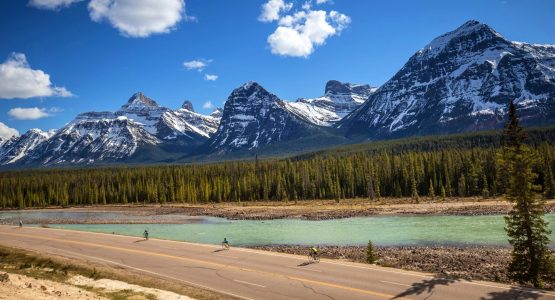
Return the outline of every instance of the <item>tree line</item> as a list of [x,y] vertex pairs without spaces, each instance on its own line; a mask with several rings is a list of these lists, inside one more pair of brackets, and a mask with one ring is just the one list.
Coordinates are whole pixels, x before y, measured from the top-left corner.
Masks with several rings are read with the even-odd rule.
[[[478,196],[486,198],[503,194],[507,184],[507,178],[502,175],[499,159],[502,147],[496,146],[465,149],[452,148],[434,151],[407,150],[403,151],[383,149],[379,151],[350,153],[338,155],[323,154],[298,159],[239,161],[207,164],[75,169],[55,169],[0,172],[0,205],[4,208],[24,208],[28,207],[141,203],[200,203],[258,201],[290,201],[320,199],[336,199],[398,197],[412,197],[416,202],[421,197],[441,198]],[[536,158],[531,169],[539,176],[534,180],[547,199],[555,195],[555,185],[553,177],[555,146],[547,143],[537,144],[529,149]]]

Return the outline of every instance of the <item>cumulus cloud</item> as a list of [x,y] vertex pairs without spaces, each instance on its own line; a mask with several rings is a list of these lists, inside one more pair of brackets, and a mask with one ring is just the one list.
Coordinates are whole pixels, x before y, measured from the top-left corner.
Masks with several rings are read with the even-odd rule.
[[215,81],[220,77],[217,75],[209,74],[205,74],[204,79],[208,81]]
[[262,11],[258,19],[263,22],[270,22],[278,20],[280,17],[280,13],[289,11],[293,7],[293,3],[287,3],[282,0],[269,0],[268,2],[262,5]]
[[188,69],[189,70],[198,70],[199,72],[201,71],[208,66],[208,64],[212,62],[212,60],[198,59],[196,60],[187,61],[183,63],[184,67]]
[[0,139],[8,139],[12,137],[13,136],[19,136],[19,132],[16,129],[8,127],[8,126],[1,122],[0,123]]
[[60,109],[56,108],[50,108],[50,109],[34,107],[32,108],[22,108],[19,107],[8,110],[8,115],[18,120],[34,120],[51,116],[55,113],[61,111]]
[[84,0],[30,0],[28,4],[33,7],[40,9],[55,10],[70,6],[71,4],[82,1]]
[[205,109],[213,109],[215,107],[210,100],[209,100],[205,102],[202,107]]
[[326,3],[332,3],[332,1],[330,0],[316,0],[316,2],[318,5]]
[[[329,37],[337,35],[349,25],[351,21],[350,17],[336,11],[312,10],[309,2],[305,2],[302,6],[302,10],[286,15],[280,15],[272,20],[277,20],[278,28],[266,39],[269,45],[272,53],[284,56],[303,57],[307,57],[314,52],[315,48],[324,44]],[[325,2],[317,2],[318,5]],[[267,4],[269,4],[271,0]]]
[[184,15],[185,8],[185,4],[184,0],[91,0],[88,6],[91,19],[97,22],[105,20],[109,22],[112,26],[119,30],[123,35],[131,37],[147,37],[153,34],[168,33],[181,21]]
[[19,98],[48,97],[52,96],[65,97],[69,97],[73,94],[65,88],[53,86],[50,80],[50,76],[41,70],[33,70],[28,63],[25,55],[20,53],[13,53],[4,63],[0,64],[0,98],[8,99]]

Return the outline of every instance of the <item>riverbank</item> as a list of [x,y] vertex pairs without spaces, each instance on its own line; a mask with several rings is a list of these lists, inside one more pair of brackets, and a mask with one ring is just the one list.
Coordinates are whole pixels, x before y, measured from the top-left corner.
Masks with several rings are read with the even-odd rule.
[[[511,248],[501,247],[375,247],[375,253],[378,259],[377,264],[382,266],[436,274],[443,277],[490,281],[503,283],[516,284],[509,279],[507,272],[507,267],[510,261]],[[360,246],[321,246],[320,250],[322,257],[365,263],[366,257],[366,247]],[[255,249],[300,255],[306,255],[308,251],[307,246],[287,246],[271,245],[251,247]]]
[[[480,198],[449,198],[444,201],[440,199],[430,199],[422,198],[417,204],[410,198],[385,198],[378,201],[370,201],[366,199],[350,199],[338,201],[321,200],[292,202],[247,202],[192,205],[183,204],[147,205],[124,205],[90,206],[61,208],[57,207],[40,209],[12,210],[3,210],[5,216],[0,220],[0,224],[13,224],[18,222],[17,212],[22,211],[53,212],[106,213],[72,219],[62,216],[50,219],[48,215],[34,217],[36,218],[24,221],[31,224],[180,224],[193,222],[199,220],[191,217],[209,216],[225,218],[233,220],[262,220],[285,219],[323,220],[371,216],[418,215],[460,215],[465,216],[506,214],[511,208],[512,204],[500,198],[484,200]],[[546,203],[546,213],[555,213],[555,200],[551,200]]]

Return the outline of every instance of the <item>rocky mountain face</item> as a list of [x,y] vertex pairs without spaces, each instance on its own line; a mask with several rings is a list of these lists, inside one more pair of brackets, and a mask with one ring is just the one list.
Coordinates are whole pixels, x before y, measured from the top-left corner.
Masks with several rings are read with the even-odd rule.
[[206,116],[195,112],[190,102],[186,101],[180,109],[174,110],[160,106],[153,100],[140,93],[136,93],[117,112],[91,112],[80,114],[71,122],[61,129],[54,133],[48,134],[38,130],[32,130],[20,137],[15,137],[0,146],[0,165],[16,164],[21,165],[42,165],[85,164],[123,160],[132,157],[141,147],[150,146],[173,148],[177,151],[184,151],[189,147],[196,147],[206,141],[217,129],[219,122],[219,118],[212,116]]
[[331,126],[353,111],[365,102],[368,97],[378,88],[365,84],[353,84],[340,82],[335,80],[327,81],[325,89],[325,95],[318,98],[301,98],[294,102],[286,102],[286,108],[291,112],[305,120],[316,125],[323,126]]
[[26,155],[34,150],[44,142],[54,135],[56,131],[50,131],[46,132],[39,129],[31,129],[24,134],[18,137],[15,136],[0,143],[0,165],[13,164],[18,162],[26,157]]
[[286,103],[267,91],[256,82],[249,82],[233,91],[226,102],[218,130],[208,142],[207,145],[210,152],[224,153],[242,150],[251,150],[266,146],[272,143],[282,142],[308,135],[312,132],[318,130],[315,126],[289,111]]
[[555,119],[555,46],[537,45],[509,41],[490,27],[477,21],[468,21],[457,29],[439,37],[412,56],[400,71],[370,96],[364,104],[339,123],[338,127],[345,129],[348,135],[360,135],[370,138],[383,138],[399,136],[452,133],[499,128],[504,123],[507,106],[510,100],[514,100],[524,124],[551,124]]

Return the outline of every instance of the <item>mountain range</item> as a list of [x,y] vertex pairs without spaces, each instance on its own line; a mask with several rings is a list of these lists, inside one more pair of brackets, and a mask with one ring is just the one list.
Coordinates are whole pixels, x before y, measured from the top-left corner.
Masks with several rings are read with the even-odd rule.
[[141,93],[135,93],[117,112],[89,112],[81,114],[61,129],[49,132],[33,129],[18,137],[0,141],[0,165],[7,167],[26,167],[123,162],[165,162],[198,160],[207,157],[218,160],[257,154],[285,154],[347,143],[407,136],[468,132],[500,128],[504,124],[508,102],[514,100],[524,125],[552,125],[555,120],[555,46],[530,44],[510,41],[487,25],[476,21],[469,21],[458,28],[435,39],[413,55],[395,75],[380,87],[347,83],[332,80],[327,83],[322,97],[286,101],[269,92],[256,82],[248,82],[232,91],[223,109],[216,109],[210,116],[196,113],[188,100],[178,109],[165,108]]

